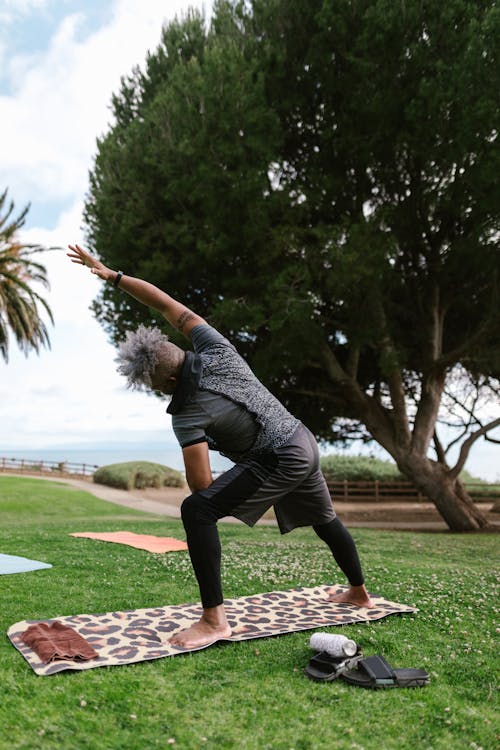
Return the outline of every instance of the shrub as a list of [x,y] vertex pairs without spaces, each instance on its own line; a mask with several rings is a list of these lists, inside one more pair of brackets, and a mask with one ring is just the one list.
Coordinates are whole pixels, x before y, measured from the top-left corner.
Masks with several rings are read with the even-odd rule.
[[[405,476],[400,473],[395,463],[367,456],[357,455],[333,454],[321,457],[321,469],[327,481],[373,481],[377,480],[382,482],[407,480]],[[493,498],[498,497],[500,484],[496,483],[491,484],[475,477],[464,469],[460,474],[460,478],[473,497],[482,497],[491,495]]]
[[321,469],[327,481],[339,481],[343,480],[356,481],[371,481],[375,480],[384,481],[391,481],[404,480],[405,478],[399,471],[396,465],[390,461],[386,461],[368,456],[357,455],[353,456],[338,454],[333,454],[321,457]]
[[98,468],[93,475],[93,482],[128,490],[150,487],[184,487],[184,479],[181,473],[164,465],[145,461],[134,461],[112,464]]

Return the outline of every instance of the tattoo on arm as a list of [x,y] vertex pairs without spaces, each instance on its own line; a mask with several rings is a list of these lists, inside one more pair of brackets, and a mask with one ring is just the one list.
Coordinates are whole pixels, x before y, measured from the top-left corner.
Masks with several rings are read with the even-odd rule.
[[186,323],[191,320],[195,317],[194,313],[188,310],[185,310],[179,317],[177,321],[177,329],[182,332],[183,329]]

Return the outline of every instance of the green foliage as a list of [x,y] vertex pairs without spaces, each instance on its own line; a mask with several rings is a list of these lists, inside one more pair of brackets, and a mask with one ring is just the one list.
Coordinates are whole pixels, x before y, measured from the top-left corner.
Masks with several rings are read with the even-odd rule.
[[343,480],[358,481],[372,481],[377,480],[381,481],[404,480],[405,478],[398,470],[396,465],[392,462],[383,460],[368,456],[356,455],[358,456],[350,456],[339,454],[333,454],[321,457],[321,470],[328,481],[339,481]]
[[[370,456],[358,455],[331,454],[321,457],[320,463],[322,472],[327,481],[378,481],[382,482],[399,481],[405,481],[406,477],[400,472],[394,462],[375,458]],[[476,478],[464,469],[460,474],[460,478],[472,496],[487,496],[498,497],[499,485],[495,483],[490,484],[483,480]]]
[[[144,73],[138,71],[125,82],[113,102],[117,121],[111,132],[100,141],[85,214],[91,246],[111,265],[119,263],[118,245],[122,246],[120,262],[132,273],[153,280],[161,287],[182,291],[182,299],[202,313],[219,292],[217,280],[232,278],[237,291],[247,293],[256,258],[265,251],[269,220],[262,197],[269,187],[267,172],[278,130],[276,117],[266,104],[262,76],[257,74],[231,18],[221,13],[217,29],[206,35],[201,17],[193,12],[183,23],[174,22],[163,31],[161,44],[156,53],[149,56]],[[116,339],[149,315],[140,305],[106,288],[95,306],[96,314]],[[120,314],[115,316],[115,306],[120,307]],[[241,239],[234,243],[237,230]],[[193,278],[193,262],[197,270]]]
[[102,466],[93,473],[93,482],[127,490],[138,489],[149,487],[159,488],[164,486],[175,487],[181,487],[185,484],[181,473],[164,465],[145,461],[133,461]]
[[[390,376],[399,371],[409,394],[439,368],[448,369],[459,361],[472,372],[498,373],[498,207],[494,189],[500,165],[496,139],[500,16],[490,2],[467,3],[462,0],[394,3],[389,0],[291,3],[286,0],[255,0],[251,3],[218,1],[209,29],[195,12],[165,28],[158,49],[126,80],[113,98],[114,123],[98,145],[85,212],[89,243],[106,263],[152,281],[203,314],[232,337],[259,375],[317,435],[329,441],[367,423],[352,395],[325,367],[326,347],[365,393],[375,388],[386,395]],[[151,322],[155,315],[110,286],[104,288],[93,309],[115,342],[140,322]]]
[[[323,441],[375,438],[417,485],[425,485],[451,526],[462,529],[487,522],[477,512],[474,519],[454,491],[444,487],[428,457],[444,391],[459,369],[465,380],[479,378],[483,392],[499,383],[500,273],[498,191],[498,92],[500,88],[500,12],[489,0],[478,1],[309,0],[306,4],[287,0],[217,1],[210,27],[195,12],[165,28],[158,49],[122,85],[113,102],[115,121],[99,143],[85,208],[88,242],[106,264],[151,281],[196,311],[229,336],[265,384]],[[93,310],[116,344],[137,323],[164,322],[111,285],[105,285]],[[441,464],[445,453],[436,447]]]
[[40,246],[21,244],[17,239],[17,234],[24,224],[29,207],[25,208],[17,218],[11,218],[14,207],[13,202],[7,203],[7,189],[0,196],[0,354],[7,363],[8,359],[9,331],[13,334],[18,345],[25,354],[32,350],[39,351],[40,347],[50,345],[47,328],[41,316],[40,307],[47,313],[49,320],[53,322],[52,313],[46,301],[31,287],[33,283],[49,287],[45,266],[33,260],[32,255],[45,249]]
[[[352,532],[360,549],[370,591],[419,608],[416,614],[385,618],[377,622],[342,627],[342,633],[360,643],[366,656],[381,652],[395,667],[420,667],[430,671],[431,683],[426,689],[371,691],[353,688],[340,681],[317,684],[304,677],[303,668],[312,656],[307,632],[211,647],[196,653],[125,666],[37,677],[5,636],[1,639],[2,697],[0,703],[1,747],[43,750],[93,750],[97,746],[111,750],[177,747],[187,750],[291,750],[352,750],[354,745],[365,750],[400,750],[407,747],[437,750],[465,750],[496,747],[498,721],[494,693],[494,676],[499,670],[495,635],[497,536],[384,532],[356,529]],[[5,554],[19,554],[52,563],[51,570],[1,576],[2,600],[0,627],[3,633],[19,619],[39,620],[88,612],[120,611],[196,601],[199,595],[187,552],[153,554],[121,545],[103,543],[69,536],[70,532],[123,530],[184,538],[181,521],[139,513],[107,503],[57,482],[0,477],[0,547]],[[225,591],[228,598],[275,590],[340,582],[330,554],[310,530],[300,529],[281,538],[276,529],[220,523]]]

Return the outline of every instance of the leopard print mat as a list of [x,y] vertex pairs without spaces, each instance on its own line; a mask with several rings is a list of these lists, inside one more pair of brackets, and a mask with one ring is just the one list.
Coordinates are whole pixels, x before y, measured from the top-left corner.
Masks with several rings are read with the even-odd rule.
[[[64,670],[84,670],[104,666],[121,665],[173,656],[189,650],[168,644],[169,637],[177,631],[188,627],[200,618],[201,608],[199,604],[189,604],[96,614],[85,614],[55,618],[60,622],[72,628],[88,641],[98,653],[98,657],[88,661],[60,659],[45,663],[21,640],[22,633],[30,626],[38,622],[52,623],[55,619],[42,621],[28,620],[15,623],[7,632],[8,637],[38,675],[51,675]],[[333,587],[320,586],[312,588],[299,588],[225,600],[226,613],[233,634],[224,641],[239,641],[319,628],[374,621],[390,615],[416,612],[414,608],[371,595],[374,606],[369,609],[343,604],[328,602],[327,594]],[[346,588],[338,586],[339,592]]]

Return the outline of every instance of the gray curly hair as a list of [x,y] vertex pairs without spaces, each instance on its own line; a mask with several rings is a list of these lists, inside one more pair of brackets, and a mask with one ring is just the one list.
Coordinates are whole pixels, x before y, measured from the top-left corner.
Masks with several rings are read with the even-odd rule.
[[152,378],[157,367],[161,361],[162,367],[174,373],[179,364],[179,354],[183,352],[175,345],[169,342],[168,336],[156,327],[149,328],[141,324],[136,331],[127,332],[125,339],[119,346],[116,360],[119,364],[117,369],[119,373],[127,378],[127,386],[131,388],[140,389],[144,387],[152,388]]

